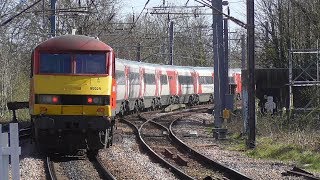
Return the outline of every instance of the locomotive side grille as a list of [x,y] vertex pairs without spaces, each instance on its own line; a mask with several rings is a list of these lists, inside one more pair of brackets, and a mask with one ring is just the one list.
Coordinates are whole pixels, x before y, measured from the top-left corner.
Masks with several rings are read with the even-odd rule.
[[[49,104],[68,105],[110,105],[110,96],[106,95],[107,96],[88,95],[41,95],[37,94],[35,99],[35,103],[38,104]],[[59,98],[59,101],[55,103],[42,102],[42,100],[44,96],[50,96],[48,97],[54,96]],[[94,99],[89,104],[88,99],[89,98]]]

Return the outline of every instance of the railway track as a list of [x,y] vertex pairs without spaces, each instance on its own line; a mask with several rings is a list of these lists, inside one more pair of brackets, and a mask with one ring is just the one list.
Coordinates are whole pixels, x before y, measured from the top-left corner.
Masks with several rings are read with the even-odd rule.
[[[59,166],[59,161],[64,162],[70,161],[70,162],[75,160],[75,158],[73,157],[65,158],[67,157],[55,157],[55,162],[52,161],[52,158],[48,157],[46,157],[46,167],[48,176],[47,176],[50,180],[54,180],[61,179],[57,177],[62,177],[62,179],[67,178],[79,179],[78,178],[82,175],[77,174],[78,177],[70,177],[70,172],[68,176],[64,174],[64,172],[55,168],[57,166]],[[85,159],[86,163],[91,163],[95,170],[96,170],[98,175],[100,179],[107,180],[115,180],[115,178],[102,163],[99,158],[95,155],[89,155],[88,158]],[[71,168],[74,168],[74,166],[71,166]],[[89,175],[86,177],[90,177],[90,175]]]
[[30,138],[32,134],[32,128],[30,127],[25,127],[27,128],[23,128],[19,130],[19,138]]
[[99,173],[102,178],[106,180],[114,180],[116,179],[111,173],[103,164],[99,158],[98,159],[97,155],[95,155],[89,158],[91,163],[93,164],[96,169]]
[[[176,115],[181,117],[181,113],[189,113],[206,111],[206,108],[200,107],[201,108],[196,108],[168,114],[153,118],[147,113],[139,115],[134,118],[130,117],[130,121],[123,120],[128,124],[135,129],[139,141],[145,149],[149,152],[151,156],[173,172],[181,179],[202,179],[206,178],[235,179],[251,179],[246,176],[236,171],[214,161],[202,155],[186,145],[173,134],[171,127],[173,123],[172,117]],[[157,122],[161,120],[161,124]]]
[[250,179],[250,178],[233,169],[228,167],[205,156],[193,148],[189,146],[181,140],[174,134],[173,129],[173,125],[178,121],[181,119],[176,119],[172,121],[169,127],[169,131],[170,137],[173,141],[181,147],[182,147],[187,151],[194,157],[198,159],[205,164],[210,165],[212,168],[222,172],[224,172],[226,173],[228,178],[233,179]]
[[54,170],[54,165],[50,158],[51,157],[46,157],[46,166],[48,173],[49,179],[52,180],[57,180],[56,173],[55,168]]

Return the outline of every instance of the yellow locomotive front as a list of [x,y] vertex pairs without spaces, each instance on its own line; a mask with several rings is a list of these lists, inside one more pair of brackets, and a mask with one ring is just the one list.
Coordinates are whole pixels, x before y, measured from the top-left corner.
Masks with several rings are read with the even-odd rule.
[[81,149],[86,149],[91,151],[95,151],[112,143],[112,134],[114,123],[114,115],[116,96],[115,90],[114,67],[114,57],[113,50],[108,46],[102,42],[94,38],[76,35],[66,35],[47,40],[36,47],[32,56],[32,71],[29,108],[33,123],[35,137],[37,144],[41,150],[46,152],[73,153]]

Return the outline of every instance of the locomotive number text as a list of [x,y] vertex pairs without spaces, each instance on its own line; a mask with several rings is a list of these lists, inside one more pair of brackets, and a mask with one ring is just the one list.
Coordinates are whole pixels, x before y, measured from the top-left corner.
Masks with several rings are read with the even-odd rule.
[[90,87],[90,90],[101,90],[101,87]]

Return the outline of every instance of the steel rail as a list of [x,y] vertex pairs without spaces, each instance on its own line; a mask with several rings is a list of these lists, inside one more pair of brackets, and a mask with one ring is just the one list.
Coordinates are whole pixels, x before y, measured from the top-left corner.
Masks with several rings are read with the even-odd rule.
[[30,128],[24,128],[19,130],[19,138],[21,138],[30,137],[32,133],[31,130],[32,132],[32,128],[28,127]]
[[[123,121],[134,129],[136,134],[138,138],[140,143],[142,144],[144,149],[146,149],[151,156],[162,164],[171,171],[182,179],[190,180],[194,180],[194,178],[186,174],[182,171],[167,161],[156,153],[143,139],[140,131],[141,127],[142,127],[149,122],[148,120],[141,125],[139,129],[136,125],[135,125],[129,121],[123,119],[120,121]],[[142,118],[141,115],[140,118]]]
[[187,150],[193,157],[195,157],[201,161],[216,168],[221,171],[227,173],[225,174],[228,178],[232,179],[239,180],[248,180],[252,179],[239,172],[226,166],[215,161],[202,154],[194,149],[190,147],[178,138],[173,132],[172,128],[173,124],[177,122],[180,119],[175,119],[177,120],[172,121],[169,127],[169,135],[172,140],[180,146]]
[[93,161],[91,162],[94,163],[96,169],[102,174],[99,175],[104,176],[101,178],[108,180],[116,180],[116,179],[112,174],[103,164],[100,159],[96,156],[95,156],[89,161]]
[[53,164],[52,160],[51,162],[49,155],[46,159],[46,163],[49,176],[51,177],[48,177],[52,180],[57,180],[56,174],[55,171]]

